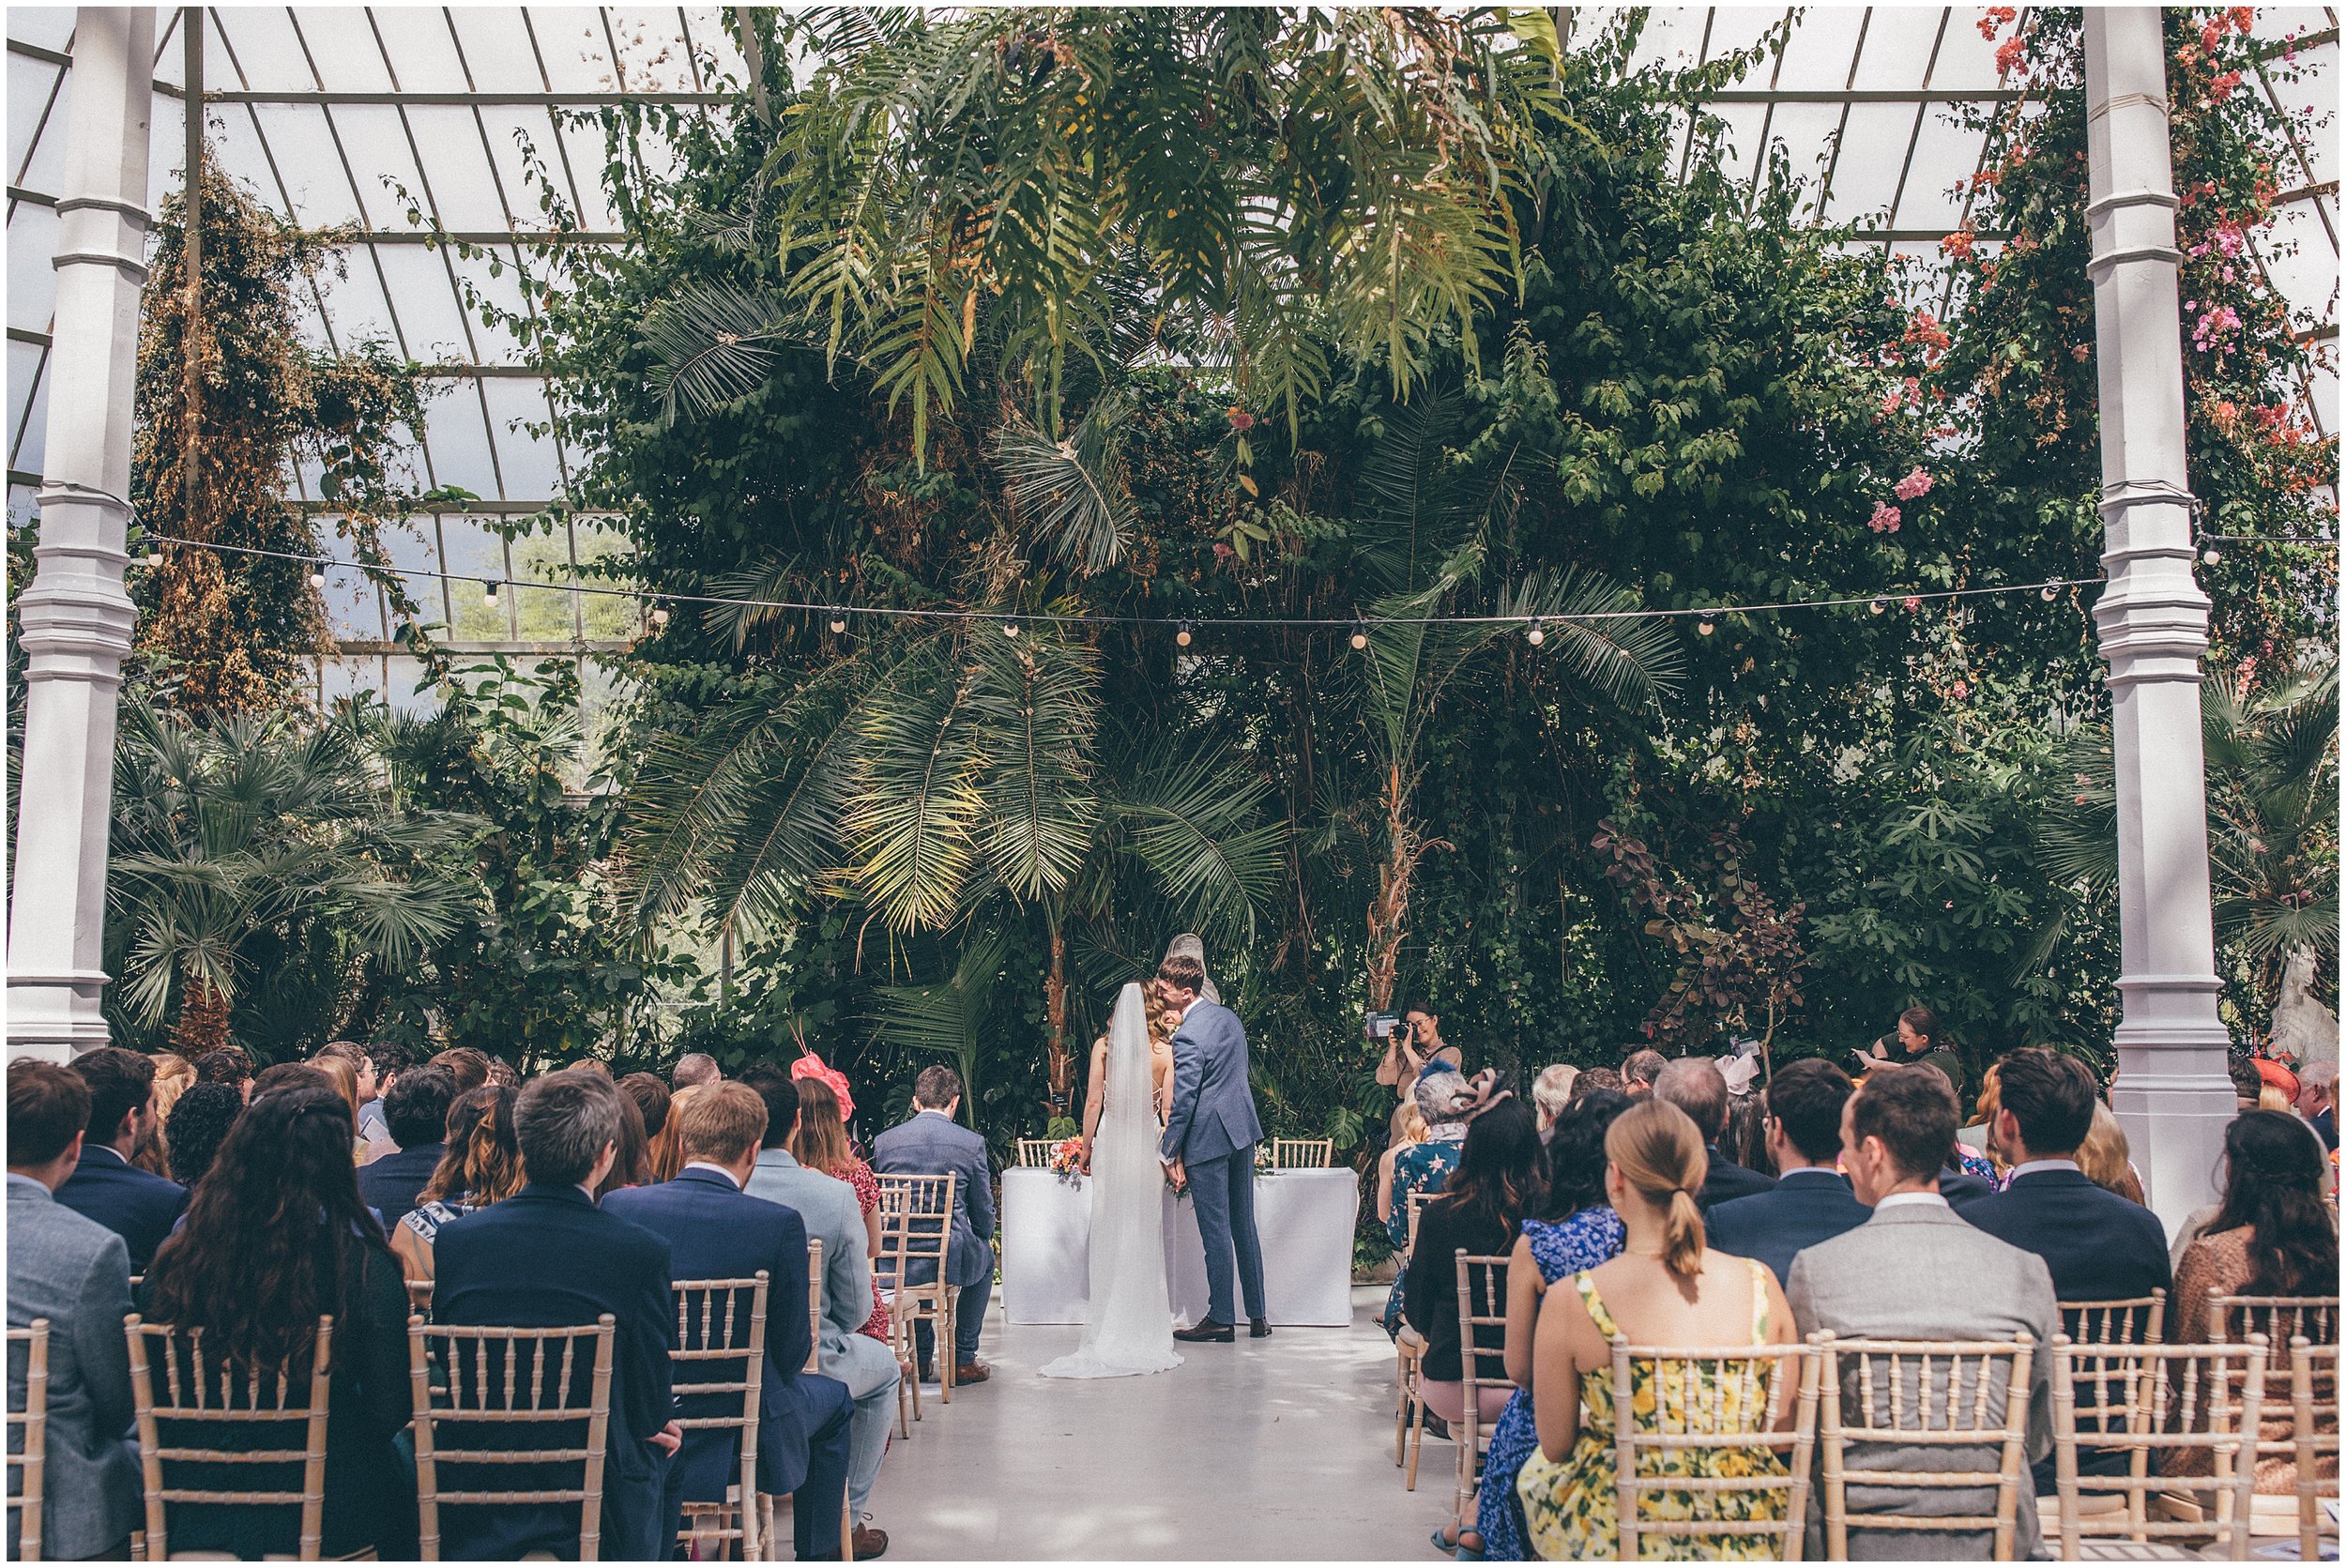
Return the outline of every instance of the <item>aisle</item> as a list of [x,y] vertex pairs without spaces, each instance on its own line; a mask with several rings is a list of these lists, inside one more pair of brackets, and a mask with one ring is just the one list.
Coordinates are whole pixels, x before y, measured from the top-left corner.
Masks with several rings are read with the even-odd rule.
[[1434,1559],[1424,1538],[1448,1507],[1453,1448],[1428,1440],[1416,1494],[1407,1493],[1392,1459],[1391,1346],[1374,1320],[1386,1294],[1383,1287],[1356,1287],[1351,1329],[1281,1329],[1270,1341],[1183,1347],[1186,1363],[1169,1374],[1091,1382],[1044,1380],[1033,1369],[1076,1346],[1074,1327],[1004,1326],[997,1305],[981,1353],[995,1368],[991,1381],[957,1396],[950,1411],[924,1395],[927,1418],[892,1444],[871,1502],[872,1521],[891,1534],[888,1561],[952,1559]]

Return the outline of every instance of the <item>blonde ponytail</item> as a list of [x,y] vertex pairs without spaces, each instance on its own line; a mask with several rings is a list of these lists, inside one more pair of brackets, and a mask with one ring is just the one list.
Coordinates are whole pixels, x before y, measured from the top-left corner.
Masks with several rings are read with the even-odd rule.
[[1647,1203],[1664,1211],[1663,1263],[1672,1274],[1686,1278],[1700,1271],[1706,1241],[1704,1225],[1696,1195],[1708,1177],[1708,1155],[1699,1132],[1683,1109],[1650,1095],[1615,1119],[1606,1135],[1607,1157],[1629,1186]]

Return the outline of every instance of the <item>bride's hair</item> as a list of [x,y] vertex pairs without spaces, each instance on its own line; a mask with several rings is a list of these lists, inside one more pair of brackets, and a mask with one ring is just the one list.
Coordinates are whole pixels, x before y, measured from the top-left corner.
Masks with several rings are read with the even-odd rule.
[[1606,1134],[1605,1152],[1611,1165],[1645,1202],[1664,1210],[1663,1263],[1671,1273],[1684,1278],[1700,1271],[1706,1233],[1696,1196],[1708,1176],[1708,1157],[1701,1134],[1686,1113],[1668,1102],[1648,1096],[1616,1118]]

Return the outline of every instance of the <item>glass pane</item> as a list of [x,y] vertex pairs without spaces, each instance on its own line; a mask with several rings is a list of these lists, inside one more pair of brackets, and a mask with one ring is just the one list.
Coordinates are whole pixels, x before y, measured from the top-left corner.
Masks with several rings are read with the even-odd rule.
[[1852,104],[1833,173],[1826,217],[1836,222],[1866,218],[1886,218],[1897,185],[1899,166],[1917,112],[1911,104]]
[[[632,579],[623,573],[609,574],[609,569],[617,568],[632,553],[624,536],[606,522],[582,519],[575,525],[576,550],[583,582],[602,587],[632,586]],[[631,597],[607,594],[582,595],[580,609],[585,624],[585,634],[590,643],[627,643],[642,630],[644,612],[640,601]],[[607,569],[604,572],[591,570],[600,563]]]
[[53,208],[19,202],[8,219],[8,255],[7,322],[9,327],[47,332],[53,311],[55,277],[51,262],[56,247],[58,217]]
[[404,92],[451,92],[466,90],[467,84],[448,23],[439,8],[388,6],[376,8],[373,18]]
[[[44,372],[33,384],[33,392],[21,426],[12,426],[9,434],[14,444],[8,466],[29,473],[42,473],[45,457],[46,412],[51,378]],[[10,343],[9,346],[11,368],[11,416],[16,416],[13,395],[15,380],[15,356],[19,349],[32,346]]]
[[[28,56],[9,54],[7,64],[8,101],[8,156],[12,183],[53,192],[53,172],[49,179],[38,184],[20,175],[35,152],[34,138],[44,123],[62,129],[65,94],[60,88],[53,111],[50,99],[52,90],[59,85],[64,69]],[[48,161],[53,171],[60,161],[53,156]],[[14,31],[13,10],[9,17],[11,35]]]
[[614,92],[618,84],[613,75],[605,34],[599,12],[591,8],[561,7],[532,7],[528,18],[547,76],[556,91],[570,93]]
[[38,444],[30,457],[18,445],[19,432],[26,432],[28,444],[33,440],[26,419],[29,405],[38,401],[45,409],[45,400],[35,399],[39,383],[43,353],[40,346],[10,340],[7,345],[8,380],[7,396],[7,432],[10,446],[8,466],[38,473]]
[[1912,89],[1923,84],[1943,17],[1941,8],[1873,7],[1864,50],[1857,66],[1855,87],[1872,90]]
[[471,359],[470,335],[449,280],[448,266],[441,254],[420,245],[400,244],[377,247],[377,257],[388,285],[390,300],[397,315],[404,352],[426,364],[465,363]]
[[[388,637],[378,592],[363,572],[354,566],[337,565],[326,567],[326,584],[322,591],[330,634],[340,641],[382,641]],[[356,554],[351,545],[338,535],[335,517],[321,516],[316,522],[315,536],[319,551],[339,560],[348,560]]]
[[424,683],[424,673],[420,662],[409,656],[396,655],[385,659],[385,699],[396,711],[421,716],[436,712],[443,705],[436,688]]
[[206,36],[205,67],[207,87],[237,87],[256,91],[313,91],[320,86],[292,26],[288,11],[279,7],[206,8],[212,29]]
[[541,381],[505,377],[483,379],[482,388],[488,398],[493,433],[497,445],[500,469],[510,499],[536,502],[554,498],[562,487],[551,434],[531,434],[526,425],[543,426],[550,418]]
[[316,105],[252,105],[251,111],[269,147],[278,176],[293,201],[297,218],[306,226],[326,227],[357,223],[359,217],[349,178],[343,166],[324,111]]
[[470,110],[457,107],[423,105],[409,108],[407,113],[440,222],[452,232],[504,231],[507,227],[505,213],[491,178],[479,128]]
[[327,90],[342,92],[387,92],[394,88],[364,8],[354,7],[312,7],[295,8],[291,14]]
[[432,473],[436,486],[458,486],[482,498],[505,499],[495,473],[477,385],[468,379],[440,383],[444,390],[431,402],[427,414],[426,443],[432,456]]
[[[448,585],[453,617],[449,635],[459,642],[504,641],[510,639],[512,588],[503,584],[506,574],[503,539],[477,520],[449,517],[442,524],[449,571],[458,576]],[[486,602],[484,581],[499,582],[498,601],[494,607]]]

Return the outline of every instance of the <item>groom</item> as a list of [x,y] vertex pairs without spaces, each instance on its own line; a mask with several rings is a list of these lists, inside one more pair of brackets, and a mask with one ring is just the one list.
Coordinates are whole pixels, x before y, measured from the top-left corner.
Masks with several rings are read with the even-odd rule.
[[1236,1338],[1231,1283],[1233,1245],[1253,1338],[1269,1336],[1260,1250],[1254,1217],[1254,1148],[1263,1135],[1249,1085],[1247,1037],[1237,1015],[1215,1000],[1202,999],[1207,984],[1202,962],[1178,950],[1164,960],[1156,974],[1165,1003],[1183,1012],[1183,1022],[1170,1043],[1175,1061],[1173,1100],[1160,1153],[1175,1182],[1190,1186],[1204,1249],[1209,1286],[1209,1313],[1200,1322],[1173,1335],[1185,1342],[1231,1342]]

